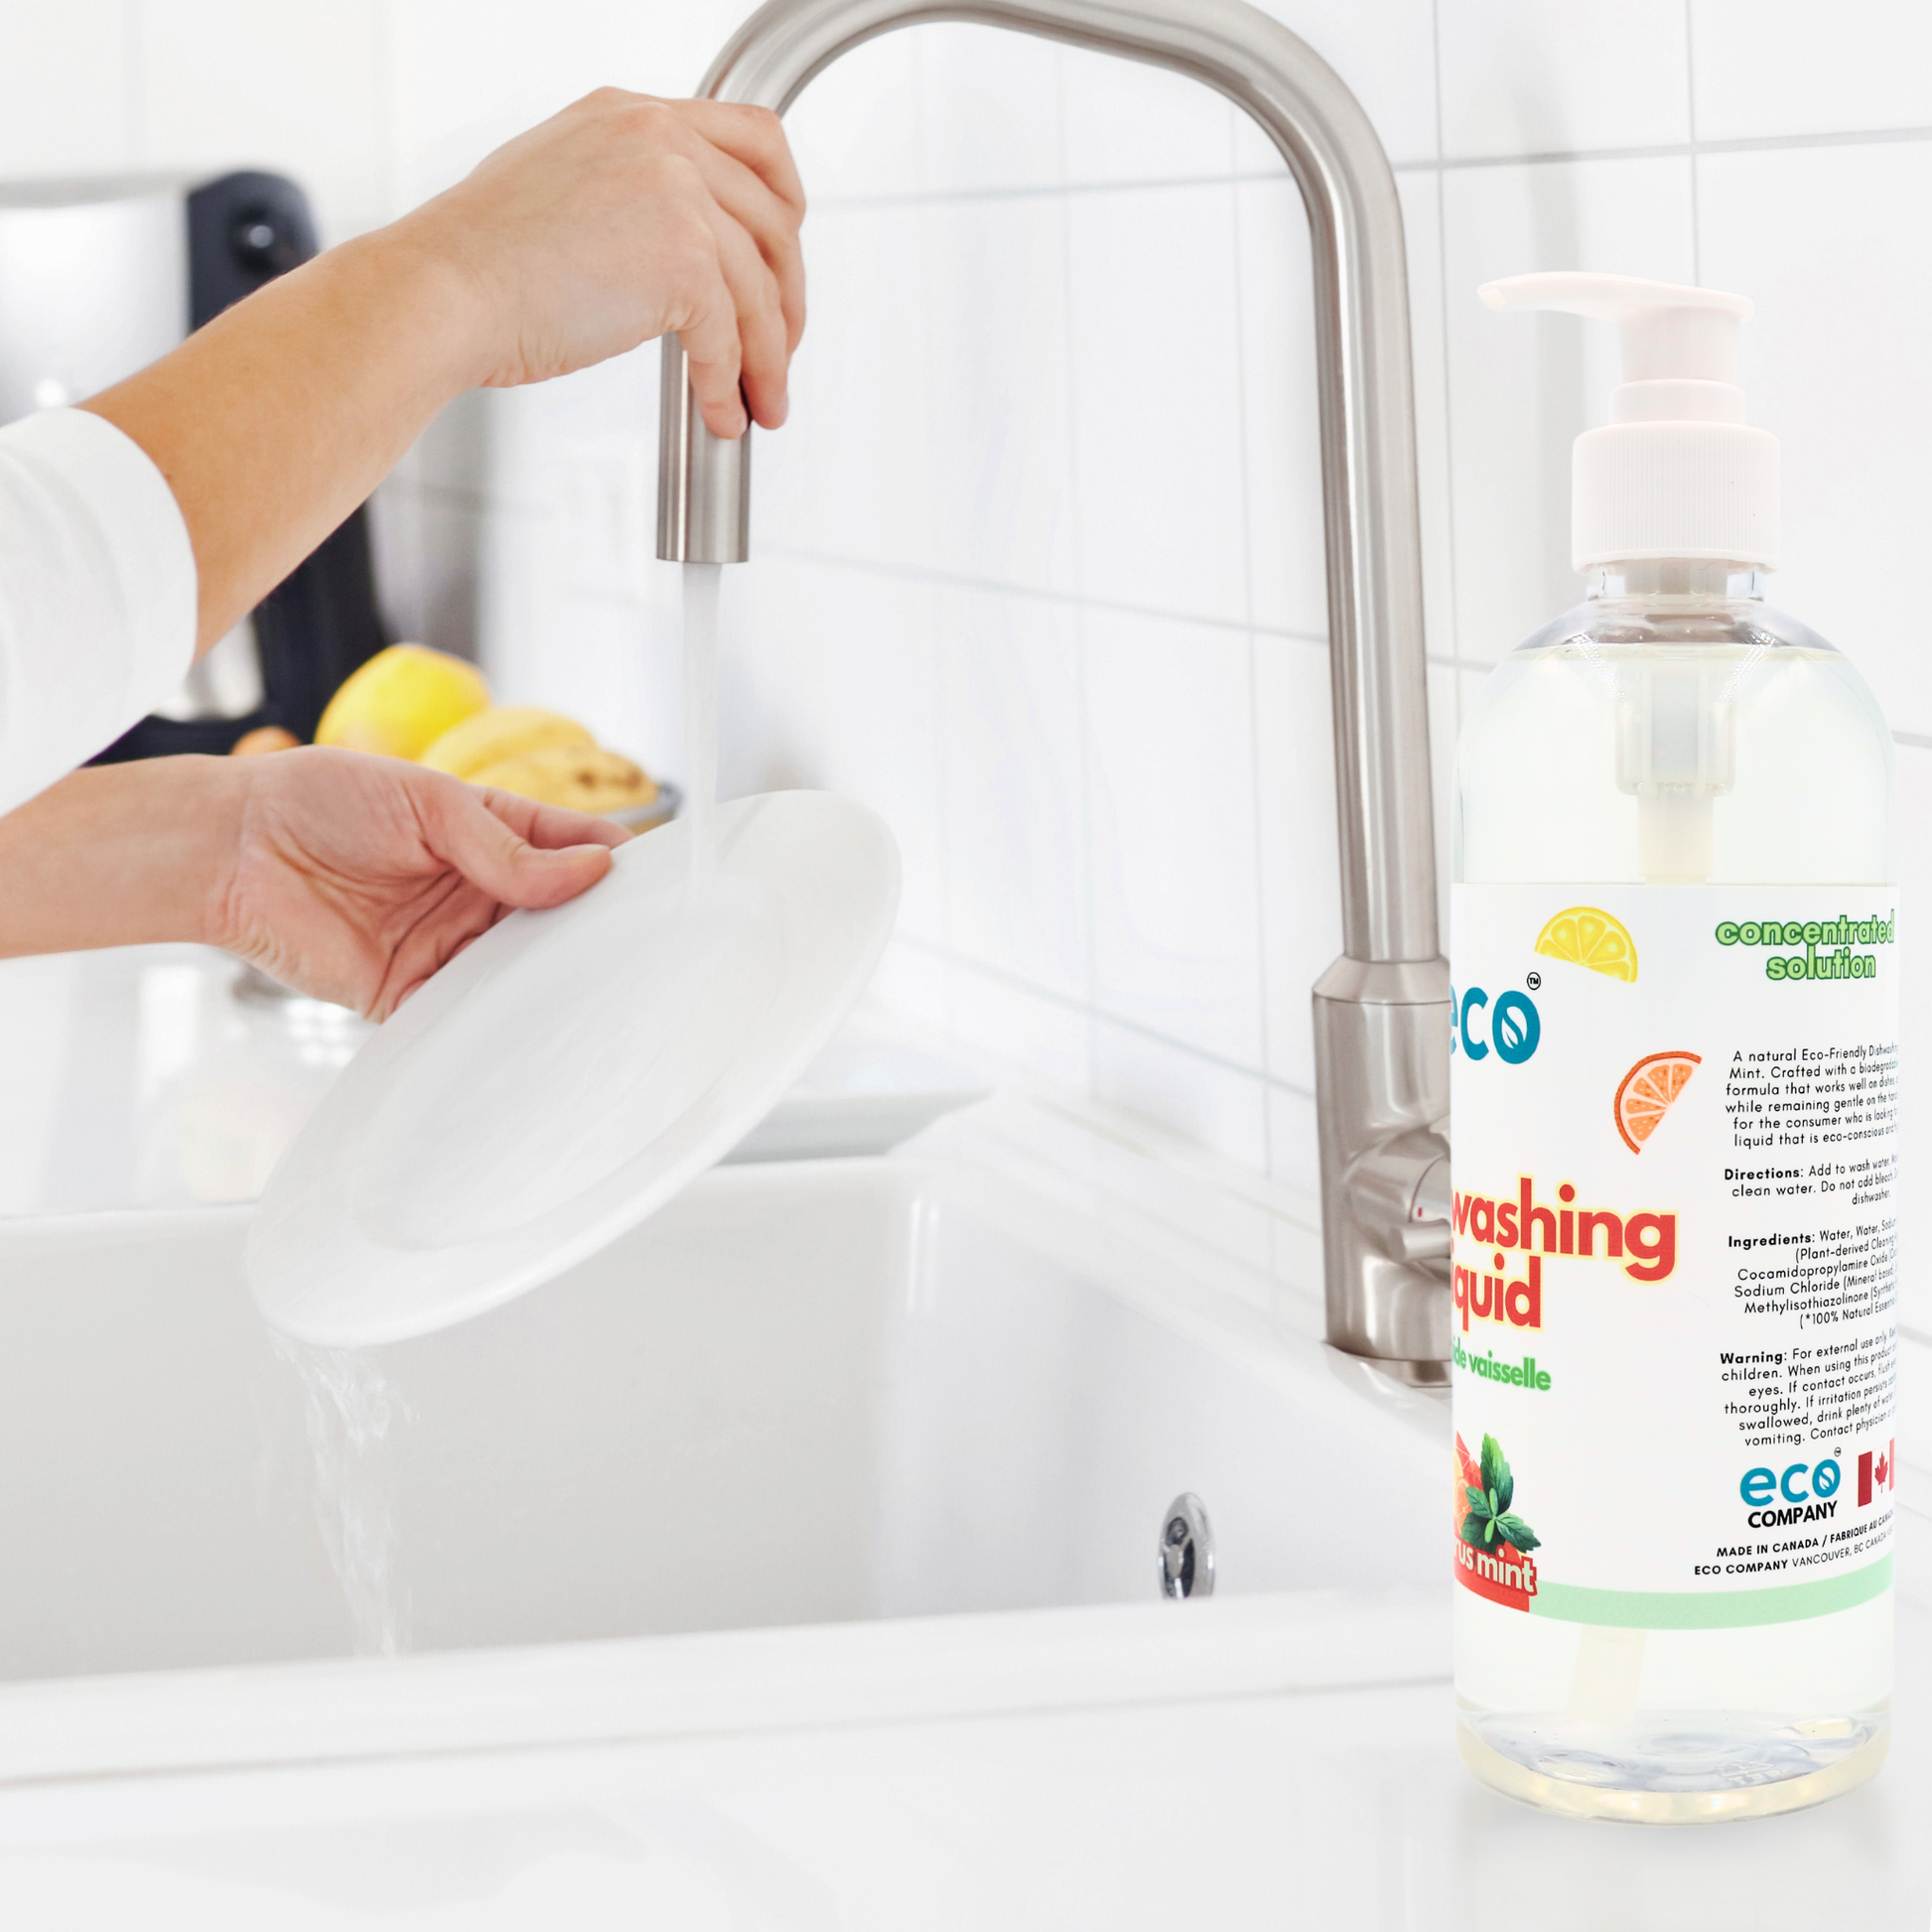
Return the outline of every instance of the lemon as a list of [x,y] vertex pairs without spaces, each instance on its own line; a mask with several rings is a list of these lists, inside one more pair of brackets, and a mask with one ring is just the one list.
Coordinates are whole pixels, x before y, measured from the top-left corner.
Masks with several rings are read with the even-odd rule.
[[648,804],[657,796],[657,785],[630,759],[594,746],[551,745],[479,768],[470,774],[471,782],[512,792],[545,804],[564,806],[590,813],[604,813]]
[[1618,918],[1594,906],[1573,906],[1557,913],[1545,924],[1534,946],[1538,953],[1575,963],[1618,980],[1634,982],[1638,975],[1637,951],[1631,934]]
[[572,719],[536,706],[491,706],[464,718],[442,734],[421,753],[419,762],[467,780],[486,766],[553,746],[585,748],[595,745],[592,733]]
[[479,671],[464,659],[414,643],[398,643],[378,653],[352,672],[331,699],[316,733],[316,744],[413,759],[453,726],[489,705],[489,688]]

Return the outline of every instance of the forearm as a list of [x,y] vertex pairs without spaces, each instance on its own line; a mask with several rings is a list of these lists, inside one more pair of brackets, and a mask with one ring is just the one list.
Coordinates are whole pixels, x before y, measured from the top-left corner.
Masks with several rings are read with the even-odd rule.
[[784,420],[787,361],[803,328],[802,192],[775,115],[714,100],[674,103],[604,89],[506,145],[446,194],[390,226],[334,249],[231,308],[165,358],[84,405],[132,437],[168,479],[188,526],[200,577],[199,647],[206,650],[346,517],[447,402],[468,386],[544,380],[630,349],[667,331],[683,340],[700,405],[713,434],[737,436],[750,416],[769,428]]
[[331,250],[224,313],[164,358],[84,405],[134,439],[167,478],[187,524],[199,573],[199,651],[208,648],[350,514],[446,403],[478,377],[476,304],[464,272],[422,241],[413,217]]
[[82,768],[0,820],[0,958],[160,941],[212,939],[221,886],[240,822],[246,760],[183,758]]

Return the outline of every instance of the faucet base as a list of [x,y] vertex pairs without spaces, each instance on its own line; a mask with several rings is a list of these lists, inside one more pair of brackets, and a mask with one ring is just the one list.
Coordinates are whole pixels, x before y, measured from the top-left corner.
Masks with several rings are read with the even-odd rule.
[[1345,1355],[1406,1386],[1427,1389],[1448,1389],[1450,1384],[1450,1365],[1447,1360],[1398,1358],[1361,1354],[1337,1347],[1336,1352]]
[[1431,1213],[1447,1148],[1450,1000],[1447,961],[1364,962],[1344,955],[1317,982],[1313,996],[1327,1331],[1330,1344],[1401,1374],[1398,1364],[1446,1366],[1451,1343],[1447,1222]]

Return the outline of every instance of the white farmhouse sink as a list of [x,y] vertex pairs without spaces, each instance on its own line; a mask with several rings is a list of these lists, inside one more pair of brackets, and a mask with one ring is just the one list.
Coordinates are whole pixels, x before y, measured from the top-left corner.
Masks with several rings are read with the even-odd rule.
[[[1906,1498],[1901,1524],[1899,1743],[1877,1781],[1818,1812],[1707,1833],[1622,1833],[1532,1815],[1468,1781],[1451,1745],[1445,1407],[1321,1346],[1314,1229],[1282,1191],[1074,1102],[1000,1094],[889,1158],[720,1170],[594,1265],[471,1326],[302,1375],[262,1331],[238,1271],[245,1207],[0,1221],[0,1925],[193,1924],[203,1932],[310,1932],[382,1920],[402,1928],[752,1927],[819,1932],[1137,1932],[1188,1922],[1469,1931],[1492,1924],[1503,1873],[1554,1932],[1811,1922],[1923,1927],[1932,1891],[1922,1821],[1932,1797],[1932,1544]],[[1157,1599],[1157,1532],[1178,1491],[1203,1498],[1218,1542],[1219,1587],[1211,1602]]]
[[290,1358],[259,1322],[241,1275],[246,1208],[140,1212],[0,1225],[0,1676],[21,1679],[726,1628],[1156,1599],[1159,1532],[1172,1498],[1192,1490],[1212,1515],[1222,1593],[1445,1584],[1441,1428],[1429,1397],[1369,1398],[1321,1347],[1169,1266],[1150,1271],[1145,1250],[984,1170],[927,1158],[720,1170],[615,1248],[553,1285],[468,1326],[356,1357]]

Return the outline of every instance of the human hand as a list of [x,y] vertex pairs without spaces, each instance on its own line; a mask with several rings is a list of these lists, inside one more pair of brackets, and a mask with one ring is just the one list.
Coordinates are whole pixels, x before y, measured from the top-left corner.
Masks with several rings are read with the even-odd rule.
[[467,387],[525,383],[572,371],[671,331],[684,343],[703,419],[716,435],[736,438],[752,419],[774,428],[785,419],[788,359],[803,331],[802,191],[777,118],[761,109],[709,101],[665,101],[606,88],[489,155],[469,178],[397,222],[346,241],[238,302],[168,354],[83,405],[123,431],[156,462],[180,505],[195,552],[199,597],[198,648],[207,650],[345,520],[442,409]]
[[204,937],[299,990],[384,1020],[445,963],[514,907],[550,907],[577,896],[610,871],[610,851],[629,835],[615,823],[465,783],[406,761],[314,748],[222,763],[213,775],[227,792],[222,863],[209,884]]
[[709,429],[728,439],[744,432],[747,414],[768,429],[785,420],[787,363],[805,326],[804,277],[798,233],[806,203],[778,117],[763,109],[707,100],[664,100],[605,87],[491,153],[468,178],[395,226],[464,268],[483,298],[477,385],[508,386],[566,373],[671,332],[688,352],[692,384]]

